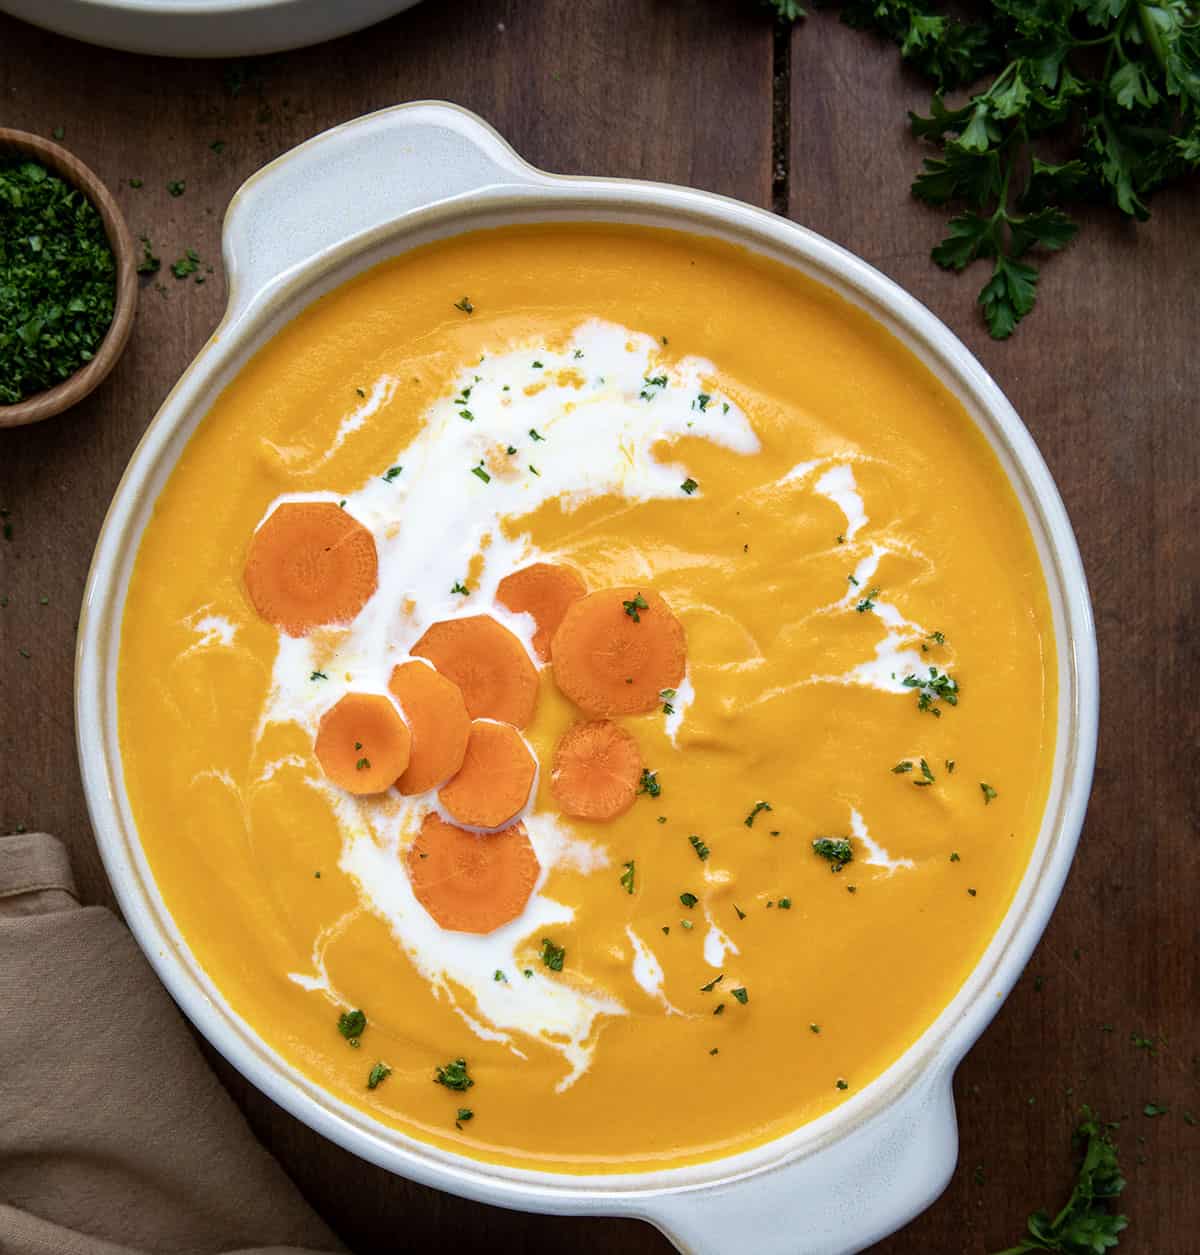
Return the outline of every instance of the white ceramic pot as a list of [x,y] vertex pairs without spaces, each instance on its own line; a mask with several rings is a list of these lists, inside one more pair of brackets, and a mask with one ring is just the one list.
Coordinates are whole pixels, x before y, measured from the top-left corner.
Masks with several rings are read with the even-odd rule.
[[[99,538],[80,622],[77,670],[77,724],[84,783],[99,846],[127,922],[176,1001],[215,1047],[255,1084],[293,1115],[350,1151],[406,1177],[484,1202],[542,1212],[643,1217],[684,1250],[712,1255],[749,1250],[758,1255],[845,1255],[877,1241],[927,1207],[947,1185],[956,1160],[957,1137],[951,1082],[956,1066],[995,1014],[1037,943],[1064,884],[1082,823],[1093,769],[1098,710],[1096,643],[1084,573],[1063,504],[1032,439],[999,389],[961,343],[917,301],[852,254],[789,221],[726,198],[668,185],[548,175],[527,165],[483,121],[453,105],[418,103],[386,110],[330,130],[266,166],[237,193],[226,216],[223,247],[231,294],[223,322],[164,403],[130,462]],[[568,219],[658,224],[721,237],[794,266],[867,310],[905,343],[953,391],[985,434],[1012,480],[1035,539],[1049,591],[1058,646],[1058,735],[1052,785],[1036,849],[1002,926],[961,991],[930,1028],[889,1070],[835,1111],[760,1148],[698,1166],[623,1175],[576,1176],[492,1166],[420,1143],[337,1101],[278,1057],[233,1011],[194,959],[164,905],[141,848],[125,792],[116,723],[116,676],[120,625],[131,567],[154,502],[190,436],[219,392],[255,351],[312,300],[379,261],[434,239],[498,224]]]
[[419,0],[0,0],[0,10],[55,32],[98,45],[138,53],[182,57],[237,57],[271,53],[312,45],[356,31],[415,5]]

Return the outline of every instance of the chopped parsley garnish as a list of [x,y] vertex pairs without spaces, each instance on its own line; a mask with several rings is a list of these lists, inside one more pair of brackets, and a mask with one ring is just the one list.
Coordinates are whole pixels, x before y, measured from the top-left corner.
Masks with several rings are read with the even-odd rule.
[[927,711],[936,717],[940,717],[942,711],[934,704],[939,701],[943,701],[952,706],[956,706],[958,701],[959,685],[949,674],[939,671],[937,667],[930,666],[928,678],[912,675],[907,676],[902,682],[905,687],[916,689],[918,693],[918,710]]
[[131,189],[141,189],[144,185],[144,180],[137,177],[132,177],[127,181]]
[[531,463],[529,465],[529,469],[532,474],[539,477],[541,476],[541,472]]
[[945,759],[945,767],[948,774],[953,774],[955,770],[956,764],[955,760],[951,759]]
[[692,408],[704,412],[707,408],[711,400],[710,394],[700,393],[694,402]]
[[935,777],[930,768],[926,759],[922,758],[919,761],[921,772],[923,778],[919,780],[914,780],[913,783],[918,787],[927,787],[935,782]]
[[540,360],[536,360],[531,363],[532,368],[537,369],[544,369],[544,364]]
[[743,822],[746,827],[752,827],[755,819],[761,812],[771,812],[773,808],[770,803],[763,800],[760,800],[755,802],[751,812],[746,817]]
[[636,623],[640,623],[640,611],[649,608],[648,603],[639,591],[633,599],[623,601],[622,605],[625,613]]
[[695,493],[699,486],[698,482],[694,478],[688,477],[680,486],[682,491],[687,495],[691,495]]
[[812,842],[814,853],[830,862],[832,872],[839,872],[853,860],[853,848],[850,840],[845,838],[819,837]]
[[620,884],[625,889],[628,894],[632,895],[635,890],[635,860],[629,860],[623,864],[624,869],[620,878]]
[[456,1125],[461,1126],[461,1123],[472,1120],[474,1114],[472,1109],[464,1107],[460,1107],[457,1111],[456,1121]]
[[389,468],[382,477],[383,481],[389,483],[393,482],[403,471],[403,466],[397,465]]
[[364,389],[361,387],[356,387],[355,389],[356,395],[361,398],[365,398],[366,394]]
[[698,835],[693,834],[687,838],[701,861],[707,860],[710,854],[710,849]]
[[958,862],[962,860],[958,852],[951,852],[949,859],[950,862]]
[[968,888],[967,892],[969,896],[973,897],[977,896],[977,890],[974,888]]
[[507,978],[504,972],[500,969],[496,969],[493,978],[494,982],[498,982],[507,983]]
[[116,265],[99,213],[84,194],[34,160],[16,158],[0,161],[0,405],[16,404],[27,397],[57,385],[93,358],[111,323],[114,313]]
[[913,763],[909,760],[903,760],[890,769],[893,774],[902,774],[911,772],[913,768]]
[[719,1054],[719,1048],[715,1047],[709,1050],[709,1056],[715,1056]]
[[139,238],[142,245],[142,255],[136,268],[138,274],[152,274],[157,273],[161,265],[161,260],[153,251],[152,245],[148,236],[143,235]]
[[182,196],[186,189],[184,180],[171,180],[167,182],[166,187],[171,196],[177,198]]
[[368,1089],[373,1090],[381,1083],[391,1075],[392,1069],[385,1063],[381,1061],[375,1064],[371,1069],[368,1075],[367,1084]]
[[662,712],[667,715],[671,715],[675,713],[675,708],[672,703],[672,699],[676,698],[677,692],[675,689],[665,689],[660,691],[659,696],[663,699]]
[[369,759],[366,757],[360,757],[356,762],[356,770],[360,771],[369,769],[371,764]]
[[820,1034],[821,1030],[819,1024],[814,1022],[809,1024],[810,1031],[814,1034]]
[[784,910],[790,910],[792,906],[792,901],[790,897],[781,897],[778,901],[778,908]]
[[874,610],[875,606],[880,590],[877,586],[873,586],[868,592],[866,596],[856,604],[855,609],[858,613],[866,613]]
[[836,538],[836,542],[841,545],[846,543],[846,538],[844,534],[839,534]]
[[1034,1251],[1055,1251],[1067,1253],[1101,1253],[1119,1245],[1118,1235],[1127,1228],[1128,1218],[1110,1211],[1110,1203],[1121,1194],[1125,1186],[1110,1132],[1117,1125],[1103,1123],[1093,1110],[1086,1106],[1081,1109],[1081,1121],[1072,1138],[1072,1145],[1083,1152],[1076,1184],[1065,1206],[1053,1218],[1045,1211],[1038,1211],[1029,1216],[1027,1223],[1029,1236],[998,1255],[1019,1255]]
[[459,581],[455,581],[450,593],[469,596],[471,590],[466,585]]
[[351,1044],[357,1046],[362,1035],[367,1025],[367,1018],[361,1010],[355,1010],[341,1013],[337,1023],[338,1032]]
[[843,1078],[839,1078],[836,1082],[836,1088],[841,1091],[845,1091],[849,1088],[848,1084]]
[[944,646],[946,641],[944,634],[940,631],[934,631],[929,633],[926,639],[939,646]]
[[535,428],[530,428],[528,433],[534,442],[544,442],[546,438],[540,435]]
[[459,310],[468,315],[473,314],[475,308],[469,298],[465,296],[458,301],[454,303],[454,307]]
[[183,279],[195,273],[200,267],[200,258],[194,249],[188,248],[183,256],[171,264],[170,269],[176,279]]
[[491,477],[489,473],[481,466],[472,467],[471,473],[481,480],[485,484],[490,483]]
[[322,671],[316,670],[310,673],[310,681],[324,680],[328,679],[328,675]]
[[659,375],[654,377],[644,379],[643,382],[647,386],[640,391],[639,398],[649,401],[659,394],[651,389],[665,389],[668,383],[668,377],[665,375]]
[[733,907],[735,912],[740,922],[746,918],[746,913],[734,902]]
[[999,795],[993,787],[988,784],[980,782],[980,788],[984,799],[985,805],[990,804],[991,801]]
[[474,1085],[473,1079],[469,1076],[467,1062],[462,1058],[458,1058],[444,1066],[437,1066],[434,1079],[435,1083],[439,1084],[449,1089],[461,1092],[465,1091]]
[[540,954],[543,964],[552,971],[561,972],[563,968],[565,957],[565,948],[557,945],[547,938],[543,938]]
[[724,974],[721,973],[700,987],[700,992],[710,992],[714,990],[717,984],[721,982],[724,978]]
[[847,577],[849,583],[857,588],[859,586],[859,582],[857,578],[852,574]]
[[657,772],[647,769],[643,769],[637,792],[641,794],[646,794],[656,799],[662,793],[662,787],[657,778]]
[[689,931],[693,929],[693,924],[691,920],[681,919],[679,922],[681,927]]
[[513,446],[509,445],[506,449],[507,455],[511,456],[515,455],[519,451]]
[[699,900],[698,897],[689,891],[685,891],[679,895],[679,900],[683,906],[690,909],[695,907]]
[[748,990],[744,987],[738,987],[730,990],[731,995],[740,1003],[744,1005],[748,1003],[749,999]]
[[459,416],[466,421],[473,422],[474,420],[474,416],[470,409],[464,408],[459,411]]

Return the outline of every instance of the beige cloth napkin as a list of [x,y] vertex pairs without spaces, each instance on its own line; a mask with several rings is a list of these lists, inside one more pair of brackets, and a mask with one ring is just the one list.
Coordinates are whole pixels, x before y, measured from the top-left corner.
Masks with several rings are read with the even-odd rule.
[[0,838],[0,1251],[5,1255],[284,1255],[344,1249],[253,1135],[195,1046],[181,1016],[122,924],[107,909],[80,906],[65,849],[54,837],[37,833]]

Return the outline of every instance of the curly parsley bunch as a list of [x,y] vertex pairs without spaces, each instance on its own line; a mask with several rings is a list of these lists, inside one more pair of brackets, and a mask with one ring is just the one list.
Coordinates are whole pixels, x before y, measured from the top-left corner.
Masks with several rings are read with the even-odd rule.
[[[1038,271],[1028,255],[1062,249],[1079,231],[1065,207],[1085,201],[1112,203],[1122,214],[1145,221],[1149,196],[1161,186],[1200,169],[1200,0],[991,0],[976,18],[965,21],[938,11],[929,0],[841,0],[842,20],[895,41],[903,58],[937,85],[928,117],[910,115],[914,135],[940,146],[940,154],[925,159],[912,193],[929,205],[961,207],[932,256],[937,265],[958,271],[980,258],[992,262],[992,274],[978,297],[988,329],[997,340],[1007,338],[1035,305]],[[993,76],[960,107],[947,107],[943,93],[983,80]],[[770,0],[782,18],[798,16],[796,0]]]

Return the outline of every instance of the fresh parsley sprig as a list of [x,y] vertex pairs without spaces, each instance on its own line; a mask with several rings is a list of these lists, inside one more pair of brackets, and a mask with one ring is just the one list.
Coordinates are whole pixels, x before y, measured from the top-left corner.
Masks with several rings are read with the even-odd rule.
[[[938,0],[835,0],[845,23],[894,41],[903,59],[932,82],[936,90],[928,116],[910,115],[913,134],[940,147],[939,154],[925,158],[911,190],[928,205],[957,207],[946,236],[931,252],[934,262],[958,272],[980,259],[991,263],[991,273],[978,298],[990,335],[1005,340],[1036,305],[1039,272],[1030,255],[1060,251],[1080,229],[1066,209],[1080,202],[1107,202],[1127,217],[1145,221],[1152,192],[1200,169],[1200,0],[991,0],[966,22],[939,10]],[[960,107],[947,107],[944,92],[981,83]],[[798,6],[790,0],[768,0],[782,20],[796,20]]]
[[1121,1194],[1126,1183],[1120,1172],[1116,1148],[1109,1133],[1116,1125],[1103,1123],[1090,1108],[1084,1107],[1072,1143],[1083,1152],[1076,1185],[1065,1207],[1053,1218],[1045,1211],[1034,1212],[1027,1220],[1028,1236],[996,1255],[1021,1255],[1033,1251],[1063,1252],[1067,1255],[1098,1255],[1119,1245],[1119,1235],[1128,1225],[1127,1217],[1112,1212],[1110,1202]]

